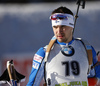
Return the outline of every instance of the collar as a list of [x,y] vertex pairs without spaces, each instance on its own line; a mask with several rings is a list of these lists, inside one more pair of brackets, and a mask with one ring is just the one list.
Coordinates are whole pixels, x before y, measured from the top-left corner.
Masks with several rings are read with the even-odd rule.
[[55,43],[62,45],[68,45],[72,44],[75,39],[73,38],[69,43],[59,42],[57,39]]

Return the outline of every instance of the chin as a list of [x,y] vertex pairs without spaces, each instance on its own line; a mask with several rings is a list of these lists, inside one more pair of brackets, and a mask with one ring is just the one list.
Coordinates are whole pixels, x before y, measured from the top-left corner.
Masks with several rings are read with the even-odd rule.
[[57,40],[60,42],[65,42],[62,40]]

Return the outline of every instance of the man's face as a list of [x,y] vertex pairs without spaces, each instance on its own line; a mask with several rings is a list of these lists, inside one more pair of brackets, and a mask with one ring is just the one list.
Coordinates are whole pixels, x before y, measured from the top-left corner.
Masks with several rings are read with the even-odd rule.
[[72,34],[73,28],[68,26],[62,25],[56,25],[58,26],[53,26],[53,30],[56,37],[59,42],[63,42],[67,43],[71,41],[72,39]]

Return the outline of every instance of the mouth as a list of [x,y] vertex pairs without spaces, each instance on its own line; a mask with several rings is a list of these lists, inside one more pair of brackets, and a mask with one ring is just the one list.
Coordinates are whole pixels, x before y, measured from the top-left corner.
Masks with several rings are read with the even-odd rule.
[[56,36],[61,39],[62,37],[63,39],[63,35],[58,35],[60,36]]

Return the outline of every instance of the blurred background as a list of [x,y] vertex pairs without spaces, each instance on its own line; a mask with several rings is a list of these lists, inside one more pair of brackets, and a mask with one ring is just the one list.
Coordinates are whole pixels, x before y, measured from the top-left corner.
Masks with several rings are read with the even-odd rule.
[[[20,73],[24,74],[26,77],[26,81],[21,83],[21,86],[25,86],[27,84],[29,75],[31,71],[32,62],[34,53],[41,47],[43,47],[48,44],[53,35],[53,33],[50,20],[49,21],[49,17],[52,11],[60,6],[65,6],[71,9],[75,15],[77,9],[76,0],[0,0],[0,76],[6,68],[6,62],[9,60],[13,59],[16,70]],[[95,48],[96,52],[100,50],[100,39],[99,41],[100,33],[100,0],[87,0],[86,3],[85,9],[82,9],[82,7],[80,7],[79,14],[79,16],[76,23],[76,26],[74,34],[75,37],[80,37],[89,41],[90,44]],[[1,86],[9,86],[7,85],[0,85]]]

